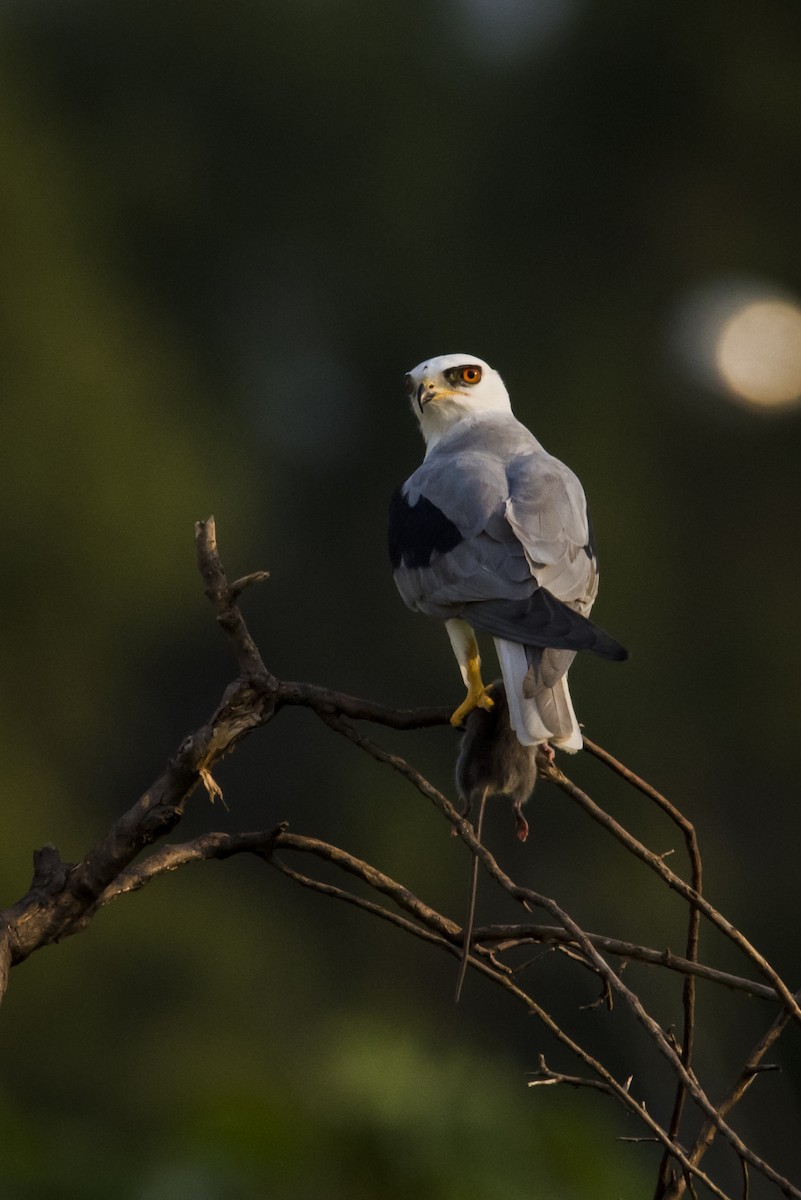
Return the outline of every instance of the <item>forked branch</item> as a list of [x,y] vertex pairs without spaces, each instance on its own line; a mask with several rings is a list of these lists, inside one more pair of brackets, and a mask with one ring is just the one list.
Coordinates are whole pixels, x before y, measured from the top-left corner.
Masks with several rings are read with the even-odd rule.
[[[462,947],[462,926],[373,865],[330,843],[290,831],[286,825],[250,833],[207,833],[188,842],[169,844],[163,839],[178,826],[200,783],[211,796],[220,791],[212,773],[218,761],[286,708],[304,707],[377,763],[398,773],[448,822],[519,916],[517,921],[476,927],[469,956],[470,968],[529,1011],[561,1048],[580,1064],[581,1074],[550,1068],[541,1053],[532,1086],[561,1085],[589,1088],[614,1098],[640,1123],[643,1139],[663,1148],[655,1195],[675,1199],[699,1186],[726,1200],[727,1192],[701,1168],[703,1157],[716,1136],[726,1140],[744,1167],[758,1172],[784,1195],[801,1200],[801,1191],[753,1150],[728,1123],[730,1115],[789,1023],[801,1021],[799,1001],[775,969],[701,892],[701,857],[691,822],[663,796],[591,740],[585,741],[587,751],[656,806],[682,832],[689,862],[689,880],[668,865],[543,756],[540,771],[687,905],[687,936],[684,956],[584,929],[559,902],[513,880],[446,797],[406,759],[381,747],[361,729],[360,721],[403,730],[447,724],[449,708],[401,710],[306,683],[279,680],[267,669],[238,605],[244,590],[267,579],[267,572],[255,571],[229,583],[221,562],[213,518],[196,525],[198,565],[217,620],[231,646],[239,675],[225,690],[214,713],[182,742],[160,776],[78,863],[63,863],[52,846],[37,852],[33,879],[28,893],[0,915],[0,999],[7,985],[10,968],[47,944],[87,928],[100,908],[192,863],[255,855],[294,883],[358,909],[458,958]],[[564,1024],[543,1008],[511,958],[520,946],[535,944],[561,947],[581,970],[590,970],[619,1002],[655,1052],[654,1077],[676,1088],[671,1116],[665,1127],[653,1117],[630,1074],[619,1079],[596,1052],[567,1033]],[[695,1008],[695,980],[759,998],[779,1008],[721,1103],[713,1103],[693,1066],[693,1047],[700,1036]],[[640,962],[683,975],[682,1034],[678,1042],[652,1015],[617,966],[622,961]],[[699,960],[699,927],[703,919],[725,934],[743,955],[747,972],[760,974],[765,982],[723,971]],[[332,883],[316,878],[313,868],[299,869],[296,860],[325,861],[349,880]],[[701,1131],[687,1150],[682,1136],[688,1104],[701,1115]],[[547,925],[531,919],[537,909],[549,914]]]

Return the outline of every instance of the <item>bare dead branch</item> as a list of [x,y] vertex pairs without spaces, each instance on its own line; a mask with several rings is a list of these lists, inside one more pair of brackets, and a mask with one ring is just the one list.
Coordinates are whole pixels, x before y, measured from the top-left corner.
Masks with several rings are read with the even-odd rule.
[[[462,819],[450,802],[404,759],[379,747],[345,719],[319,713],[324,721],[379,761],[388,764],[404,776],[443,813],[495,880],[514,898],[527,907],[536,906],[543,908],[560,921],[613,991],[622,997],[636,1018],[643,1026],[694,1102],[737,1152],[777,1183],[792,1188],[791,1184],[756,1156],[718,1114],[715,1108],[658,1024],[644,1008],[635,993],[628,988],[586,937],[583,930],[553,900],[515,884],[502,870],[489,852],[475,837],[471,824]],[[584,803],[607,827],[612,826],[621,840],[650,865],[655,866],[676,889],[691,894],[688,898],[717,917],[719,921],[750,946],[738,931],[662,863],[661,859],[646,848],[595,804],[556,768],[550,767],[547,773],[562,789],[583,798]],[[783,1001],[795,1002],[778,975],[752,947],[754,960],[763,972],[768,969],[782,989],[780,996]],[[801,1191],[788,1193],[801,1199]],[[471,956],[470,964],[475,966],[478,960]],[[674,1146],[668,1139],[666,1145]]]
[[[743,1097],[756,1079],[765,1056],[775,1044],[790,1022],[790,1015],[786,1009],[779,1014],[753,1048],[738,1076],[725,1098],[718,1104],[718,1110],[725,1118]],[[699,1133],[689,1155],[691,1161],[695,1164],[699,1163],[712,1144],[718,1132],[713,1123],[707,1121]],[[684,1180],[679,1180],[668,1196],[668,1200],[679,1200],[684,1193]]]
[[[562,1083],[611,1095],[639,1120],[646,1137],[663,1148],[656,1196],[695,1196],[695,1181],[727,1200],[719,1185],[700,1168],[703,1156],[718,1134],[727,1141],[740,1161],[747,1193],[749,1166],[788,1196],[801,1200],[801,1192],[745,1143],[727,1122],[729,1114],[767,1064],[763,1060],[790,1022],[801,1019],[799,999],[739,930],[734,927],[701,894],[701,856],[692,823],[662,795],[595,743],[584,739],[588,752],[655,804],[682,832],[690,864],[689,884],[541,755],[540,773],[554,783],[689,906],[685,957],[585,931],[557,901],[513,881],[444,795],[407,760],[380,747],[353,723],[362,720],[402,730],[447,724],[449,708],[397,709],[306,683],[280,681],[267,670],[236,601],[247,588],[267,579],[267,571],[250,572],[229,584],[220,559],[214,519],[196,524],[198,565],[217,620],[231,646],[240,676],[227,687],[213,716],[184,740],[157,780],[78,863],[64,863],[53,846],[36,852],[31,887],[21,900],[0,914],[0,999],[7,985],[10,968],[44,945],[87,928],[99,908],[185,865],[253,853],[297,884],[344,903],[458,957],[463,939],[461,927],[371,864],[325,841],[291,832],[285,825],[257,833],[209,833],[179,845],[162,841],[180,823],[190,798],[201,782],[211,798],[222,796],[211,771],[218,761],[285,708],[304,707],[378,763],[399,773],[449,822],[495,885],[524,910],[542,909],[556,924],[520,923],[477,927],[468,963],[478,973],[523,1005],[589,1075],[552,1071],[542,1058],[531,1087]],[[587,1047],[578,1043],[536,1000],[501,956],[514,947],[529,944],[556,945],[599,978],[606,995],[617,998],[667,1065],[677,1088],[671,1118],[666,1128],[651,1116],[644,1101],[632,1095],[631,1079],[619,1080]],[[692,1065],[696,1028],[694,980],[700,978],[783,1006],[747,1060],[723,1102],[712,1104]],[[683,973],[683,1028],[679,1043],[654,1018],[609,959],[634,960]],[[759,983],[720,971],[697,960],[701,916],[729,937],[767,982]],[[302,855],[323,861],[357,881],[367,895],[321,880],[286,863],[286,855]],[[679,1142],[683,1110],[687,1099],[703,1114],[704,1124],[689,1152]]]
[[[279,827],[269,833],[205,835],[181,846],[168,847],[153,854],[142,870],[129,871],[124,886],[110,890],[101,898],[103,903],[137,888],[184,863],[211,858],[226,858],[236,853],[250,852],[266,859],[273,858],[276,849],[289,849],[312,854],[339,867],[389,898],[420,921],[421,925],[410,922],[362,898],[276,863],[283,872],[304,886],[361,908],[458,955],[461,951],[461,929],[418,899],[409,890],[369,864],[338,848],[317,839],[289,833],[285,828]],[[603,1065],[564,1032],[548,1013],[506,975],[493,966],[471,956],[470,962],[473,967],[512,994],[549,1029],[553,1036],[584,1062],[602,1081],[604,1090],[615,1096],[645,1123],[662,1145],[718,1197],[729,1199],[699,1168],[692,1165],[681,1150],[630,1093],[629,1082],[621,1085]]]
[[673,890],[694,906],[717,928],[742,950],[755,966],[770,982],[794,1019],[801,1024],[801,1006],[777,971],[756,949],[741,932],[737,929],[701,895],[665,865],[663,859],[648,849],[599,806],[556,767],[550,764],[544,774],[600,824],[634,855],[649,866]]
[[234,649],[242,676],[260,679],[270,690],[275,691],[277,681],[267,670],[236,603],[236,599],[245,587],[269,577],[267,572],[256,572],[242,578],[230,587],[219,556],[216,535],[216,523],[212,516],[205,521],[198,521],[195,526],[195,535],[198,566],[204,582],[206,595],[215,609],[217,620],[227,635]]
[[[362,860],[317,839],[296,835],[280,828],[265,834],[207,836],[179,847],[165,848],[151,857],[155,860],[138,873],[130,871],[124,885],[102,897],[103,904],[116,895],[142,885],[144,881],[186,862],[212,857],[228,857],[234,853],[246,851],[269,857],[277,848],[287,848],[313,854],[357,877],[382,894],[387,896],[450,946],[458,939],[459,927],[423,903],[406,888]],[[693,1078],[687,1075],[687,1088],[694,1100],[707,1114],[715,1126],[749,1162],[755,1159],[751,1152],[723,1122]],[[573,1050],[596,1071],[603,1069],[560,1029],[527,994],[515,986],[514,991],[544,1021],[559,1040],[567,1040]],[[353,903],[359,903],[356,898],[303,876],[304,884]],[[471,955],[470,964],[506,986],[510,986],[510,981],[499,976],[495,970]],[[658,1029],[657,1046],[677,1063],[679,1057],[668,1039]],[[676,1143],[661,1130],[663,1145],[676,1157]],[[621,1087],[605,1071],[601,1078],[621,1097]],[[582,932],[564,913],[563,925],[572,925],[573,939]],[[697,1165],[681,1157],[680,1162],[689,1169],[697,1170]],[[760,1159],[753,1162],[758,1169],[772,1171]],[[611,986],[614,973],[602,972],[603,977]],[[647,1028],[655,1028],[655,1023],[643,1012]],[[635,1103],[634,1110],[642,1117],[643,1109]],[[642,1010],[637,1000],[633,1008]]]
[[277,701],[279,705],[308,707],[323,719],[340,717],[365,720],[400,730],[408,730],[449,724],[450,710],[445,707],[416,709],[398,709],[307,683],[282,681],[278,686]]
[[[276,845],[290,844],[280,836],[287,828],[284,824],[269,831],[237,834],[225,833],[207,833],[185,843],[164,845],[135,866],[122,871],[98,899],[95,910],[121,895],[139,890],[154,879],[189,863],[221,859],[245,852],[269,857]],[[675,955],[669,950],[658,950],[607,936],[585,931],[585,935],[598,949],[616,956],[664,968],[682,974],[691,973],[706,981],[765,1000],[778,1002],[779,998],[773,988]],[[474,932],[474,941],[492,946],[498,954],[521,945],[534,944],[571,945],[573,936],[560,926],[522,924],[477,926]],[[460,937],[460,927],[453,922],[448,922],[448,936]],[[783,1012],[782,1030],[786,1025],[787,1013]],[[326,855],[333,861],[332,853],[325,851]]]

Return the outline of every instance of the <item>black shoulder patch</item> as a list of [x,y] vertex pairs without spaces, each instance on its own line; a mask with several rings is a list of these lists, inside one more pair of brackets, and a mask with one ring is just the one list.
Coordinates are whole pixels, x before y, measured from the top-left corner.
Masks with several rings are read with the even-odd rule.
[[434,552],[445,553],[459,544],[463,539],[456,525],[452,522],[432,503],[421,495],[416,504],[410,505],[399,486],[395,491],[390,502],[388,535],[389,553],[393,569],[397,569],[402,565],[411,568],[427,567]]

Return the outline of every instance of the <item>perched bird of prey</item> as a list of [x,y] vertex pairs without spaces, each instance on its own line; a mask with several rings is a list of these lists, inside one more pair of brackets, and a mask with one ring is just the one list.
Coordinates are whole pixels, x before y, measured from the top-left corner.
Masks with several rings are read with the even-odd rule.
[[549,742],[571,752],[582,748],[582,739],[567,686],[567,671],[577,650],[590,650],[608,659],[623,660],[628,654],[619,643],[587,619],[598,589],[597,559],[584,493],[576,476],[545,449],[513,415],[509,395],[497,371],[471,355],[451,354],[423,361],[406,376],[405,387],[426,443],[425,461],[395,493],[390,504],[389,548],[396,584],[407,606],[444,621],[468,694],[450,718],[458,726],[475,707],[492,708],[492,698],[482,682],[476,628],[493,636],[506,690],[511,725],[523,746]]

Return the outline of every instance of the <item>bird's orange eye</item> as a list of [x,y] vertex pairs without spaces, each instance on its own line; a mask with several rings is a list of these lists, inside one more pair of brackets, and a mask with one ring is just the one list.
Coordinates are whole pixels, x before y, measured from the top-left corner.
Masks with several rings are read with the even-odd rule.
[[411,374],[406,374],[404,382],[404,387],[407,394],[411,396],[414,390],[414,384]]
[[480,381],[482,374],[481,368],[474,365],[469,365],[461,368],[460,373],[461,380],[465,383],[471,385],[475,385]]

